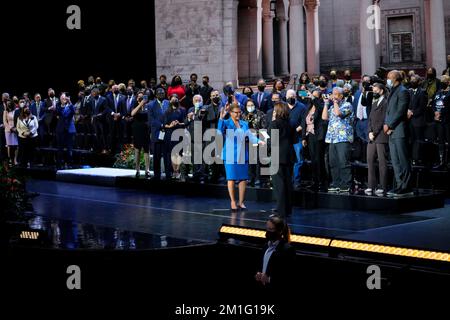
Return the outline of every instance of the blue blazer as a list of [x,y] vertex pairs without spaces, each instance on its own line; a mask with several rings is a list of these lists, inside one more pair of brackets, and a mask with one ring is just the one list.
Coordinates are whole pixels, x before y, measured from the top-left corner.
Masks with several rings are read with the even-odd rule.
[[44,120],[43,119],[45,115],[45,110],[44,112],[45,107],[45,103],[44,101],[40,101],[39,105],[40,107],[40,111],[38,116],[37,111],[37,105],[36,101],[32,101],[34,102],[30,105],[30,110],[32,114],[38,118],[38,121]]
[[261,100],[261,104],[260,105],[258,97],[260,93],[259,91],[252,95],[252,99],[254,102],[256,109],[263,111],[265,113],[272,107],[271,94],[271,93],[265,91],[263,92],[263,96]]
[[246,143],[246,138],[248,138],[250,143],[255,144],[259,142],[258,138],[252,134],[249,128],[248,122],[241,120],[239,122],[241,128],[237,128],[231,118],[227,119],[219,119],[218,126],[218,130],[221,134],[225,136],[224,144],[222,152],[222,158],[225,163],[235,163],[233,164],[242,163],[243,159],[247,164],[249,159],[248,151],[248,147]]
[[76,131],[74,121],[75,109],[73,105],[69,104],[65,107],[64,107],[60,104],[58,104],[56,109],[57,113],[58,119],[56,130],[57,134],[61,134],[67,131],[69,133],[76,133]]
[[[245,95],[238,92],[235,92],[234,94],[236,99],[238,102],[241,109],[243,110],[248,99],[249,98]],[[222,93],[221,95],[222,105],[224,106],[226,105],[228,101],[228,97],[226,95]]]
[[99,96],[96,105],[94,100],[92,97],[88,100],[91,105],[91,110],[93,110],[93,115],[96,116],[100,114],[99,120],[106,120],[107,115],[110,114],[111,110],[110,111],[109,106],[107,100],[103,96]]
[[145,107],[148,113],[148,124],[151,130],[151,142],[159,142],[158,137],[164,122],[164,115],[169,107],[169,100],[162,100],[161,107],[156,98],[148,103]]

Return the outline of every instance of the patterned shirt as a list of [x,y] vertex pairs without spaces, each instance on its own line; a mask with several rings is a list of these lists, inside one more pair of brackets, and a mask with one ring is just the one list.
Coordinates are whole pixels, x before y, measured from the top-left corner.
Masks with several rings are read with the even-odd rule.
[[341,116],[334,115],[334,107],[332,106],[329,107],[329,118],[328,129],[326,134],[325,143],[335,143],[348,142],[352,143],[354,139],[353,130],[352,124],[354,119],[354,114],[352,106],[348,101],[341,100],[339,109],[342,114]]

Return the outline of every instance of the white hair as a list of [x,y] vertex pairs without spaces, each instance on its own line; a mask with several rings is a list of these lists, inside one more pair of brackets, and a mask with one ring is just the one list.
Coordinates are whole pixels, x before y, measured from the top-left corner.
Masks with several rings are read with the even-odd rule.
[[345,89],[349,89],[351,92],[352,88],[352,85],[351,85],[347,83],[346,83],[343,88]]
[[333,94],[336,90],[339,94],[343,95],[344,92],[343,89],[344,88],[336,87],[334,88],[333,89]]
[[201,102],[203,103],[203,99],[201,95],[197,94],[198,95],[194,95],[193,100],[193,101],[197,99]]
[[287,96],[291,96],[295,97],[296,95],[296,94],[295,90],[291,89],[289,89],[288,91],[287,89],[286,98]]

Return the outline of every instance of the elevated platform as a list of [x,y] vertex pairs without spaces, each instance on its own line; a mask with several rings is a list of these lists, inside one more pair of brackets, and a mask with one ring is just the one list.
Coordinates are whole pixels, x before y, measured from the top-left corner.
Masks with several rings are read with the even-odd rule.
[[[394,214],[441,208],[445,205],[445,194],[439,191],[416,189],[413,196],[398,198],[367,196],[363,194],[333,193],[319,192],[315,193],[307,190],[294,191],[294,206],[312,209],[314,208],[335,209],[390,213]],[[142,189],[155,193],[165,193],[192,196],[204,196],[222,198],[228,198],[227,186],[223,184],[204,184],[189,182],[167,181],[163,180],[157,181],[151,179],[135,178],[135,171],[131,170],[99,167],[101,168],[94,168],[59,170],[56,173],[56,180],[75,183],[109,186],[114,186],[123,188]],[[270,202],[275,201],[272,189],[247,187],[246,199],[251,201]]]

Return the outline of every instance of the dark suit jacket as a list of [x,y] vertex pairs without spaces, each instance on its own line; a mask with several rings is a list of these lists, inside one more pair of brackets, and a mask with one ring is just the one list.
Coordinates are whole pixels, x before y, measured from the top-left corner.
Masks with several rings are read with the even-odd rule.
[[256,109],[258,109],[266,113],[270,108],[272,108],[271,94],[267,92],[263,92],[263,95],[261,99],[261,103],[259,103],[259,99],[258,99],[260,92],[258,91],[252,95],[252,99],[254,102]]
[[89,100],[90,106],[93,111],[93,116],[98,120],[102,121],[106,121],[108,114],[110,114],[111,110],[110,111],[109,106],[107,100],[103,96],[99,96],[96,104],[92,96]]
[[[271,121],[269,128],[269,136],[272,129],[278,129],[279,135],[279,163],[283,165],[290,165],[295,162],[296,158],[295,150],[293,146],[296,136],[295,128],[292,128],[288,119],[276,119],[275,121]],[[273,143],[273,137],[271,136],[270,142]],[[273,151],[273,144],[271,148]]]
[[[266,275],[270,277],[270,282],[269,287],[274,289],[279,290],[286,288],[294,283],[295,273],[294,266],[295,268],[295,259],[296,253],[294,248],[288,243],[284,241],[280,241],[275,250],[272,254],[269,260],[266,271]],[[267,243],[263,248],[262,253],[262,257],[261,261],[263,261],[265,253],[268,247]],[[282,294],[283,290],[278,293]]]
[[[325,139],[326,131],[327,131],[326,122],[322,120],[322,114],[324,105],[318,101],[318,102],[315,103],[316,107],[316,109],[313,115],[314,128],[315,136],[316,136],[318,140],[323,140]],[[305,113],[305,115],[302,120],[301,127],[302,125],[302,140],[306,140],[307,139],[306,130],[307,126],[306,122],[306,118],[312,108],[313,104],[311,102],[308,108]]]
[[368,117],[370,116],[373,98],[373,92],[367,92],[363,95],[361,90],[358,90],[355,94],[354,99],[352,104],[353,106],[355,116],[356,116],[358,103],[361,96],[361,104],[366,107],[367,118]]
[[[119,94],[117,106],[117,113],[119,113],[123,116],[125,116],[127,112],[126,103],[126,97],[121,94]],[[114,100],[114,96],[115,95],[111,94],[107,96],[107,97],[109,108],[111,111],[112,112],[116,112],[115,104]]]
[[[56,121],[56,115],[57,111],[55,110],[49,110],[48,107],[49,109],[52,105],[52,101],[48,97],[45,101],[44,111],[43,109],[44,114],[43,118],[47,126],[48,125],[49,125],[55,121]],[[59,102],[59,100],[57,97],[56,100],[56,106]]]
[[151,130],[151,142],[158,142],[159,134],[163,126],[164,120],[164,115],[169,107],[169,100],[163,100],[160,106],[156,98],[154,101],[149,102],[147,106],[149,126]]
[[394,130],[390,138],[394,139],[403,138],[407,137],[407,112],[409,105],[410,99],[410,95],[408,91],[402,84],[392,89],[388,99],[387,111],[386,113],[385,124],[387,124],[390,129]]
[[44,115],[45,115],[44,111],[45,107],[45,103],[44,101],[40,101],[39,103],[40,111],[38,115],[37,109],[38,111],[38,106],[36,101],[33,101],[29,108],[31,113],[38,118],[38,122],[39,121],[43,120]]
[[368,132],[372,132],[375,136],[374,143],[388,143],[388,136],[384,133],[383,128],[386,115],[387,103],[387,97],[385,96],[378,106],[378,102],[374,102],[372,106],[372,111],[369,117],[368,124]]
[[425,118],[426,107],[428,103],[428,97],[427,93],[424,89],[418,88],[415,94],[413,89],[410,89],[410,101],[409,110],[413,111],[413,115],[410,120],[412,125],[415,127],[422,127],[426,125]]

